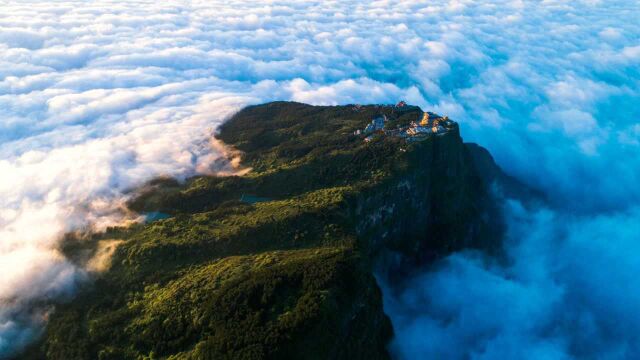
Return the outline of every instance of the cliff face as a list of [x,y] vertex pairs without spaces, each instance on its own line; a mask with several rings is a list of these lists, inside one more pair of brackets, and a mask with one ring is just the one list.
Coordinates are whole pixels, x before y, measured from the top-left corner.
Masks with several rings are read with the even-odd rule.
[[[481,177],[478,149],[463,144],[457,126],[446,133],[411,144],[398,137],[381,137],[367,143],[352,133],[381,112],[398,122],[414,120],[422,114],[419,108],[409,107],[401,111],[393,107],[317,107],[295,103],[273,103],[246,108],[222,127],[218,138],[242,152],[242,164],[254,170],[243,177],[198,177],[181,184],[165,180],[150,183],[129,205],[134,211],[167,213],[170,218],[132,227],[113,229],[92,239],[121,239],[108,270],[98,275],[71,303],[58,305],[41,343],[31,349],[29,355],[53,359],[192,358],[226,358],[387,359],[386,346],[393,332],[383,311],[380,291],[372,274],[376,263],[385,262],[396,276],[461,248],[498,249],[501,225],[487,187],[491,179]],[[94,242],[71,238],[64,250],[69,255],[89,249]]]
[[368,244],[374,257],[379,256],[388,258],[389,252],[396,255],[393,271],[409,271],[416,266],[427,263],[454,251],[466,248],[479,248],[490,251],[499,249],[502,226],[499,212],[489,191],[489,186],[493,180],[480,176],[473,154],[477,149],[464,144],[456,127],[453,131],[413,145],[406,153],[409,167],[387,181],[360,195],[355,203],[354,216],[358,221],[356,229],[361,239]]

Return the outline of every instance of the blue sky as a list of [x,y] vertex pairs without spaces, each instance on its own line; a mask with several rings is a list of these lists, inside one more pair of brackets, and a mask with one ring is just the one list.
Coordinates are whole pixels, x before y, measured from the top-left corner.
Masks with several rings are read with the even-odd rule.
[[[503,169],[555,199],[550,209],[524,209],[517,203],[507,201],[511,237],[506,242],[514,264],[506,268],[489,264],[476,254],[455,254],[438,271],[418,276],[412,289],[387,301],[413,312],[392,311],[399,336],[391,347],[399,357],[445,354],[452,357],[496,358],[499,349],[512,349],[515,358],[525,350],[535,358],[628,358],[639,352],[637,311],[640,283],[630,275],[640,270],[632,255],[637,251],[640,196],[640,55],[640,4],[636,1],[446,1],[253,1],[131,1],[0,1],[0,172],[0,272],[10,275],[0,280],[0,300],[18,299],[0,307],[0,353],[10,351],[38,331],[43,320],[23,313],[35,299],[68,295],[87,274],[73,266],[54,250],[61,233],[80,227],[102,227],[126,219],[121,209],[124,191],[157,175],[186,176],[234,169],[218,169],[220,153],[209,145],[209,137],[224,119],[246,104],[275,100],[293,100],[319,104],[410,102],[451,117],[461,124],[463,137],[489,148]],[[445,289],[453,301],[444,305],[429,300]],[[516,308],[503,320],[490,314],[512,305]],[[537,320],[525,329],[519,325],[532,317]],[[428,342],[446,334],[448,341]],[[470,298],[484,298],[482,302],[461,301]],[[477,318],[471,325],[464,319]]]

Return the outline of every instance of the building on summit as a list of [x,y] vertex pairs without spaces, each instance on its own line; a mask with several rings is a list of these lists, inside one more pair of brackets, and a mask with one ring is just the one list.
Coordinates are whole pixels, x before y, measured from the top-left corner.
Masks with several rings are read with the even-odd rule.
[[[362,130],[359,129],[354,132],[354,135],[364,135],[364,141],[369,142],[373,140],[375,136],[383,135],[403,138],[410,142],[421,141],[429,138],[433,135],[442,135],[453,129],[457,124],[447,117],[442,117],[434,112],[423,112],[419,122],[411,121],[409,125],[403,127],[399,126],[394,129],[385,129],[385,126],[389,119],[386,114],[380,115],[373,118],[369,124]],[[403,107],[408,106],[404,101],[400,101],[395,107]]]
[[382,115],[375,118],[371,121],[371,123],[366,126],[363,132],[366,134],[369,134],[374,132],[383,130],[385,125],[385,124],[388,120],[386,115]]

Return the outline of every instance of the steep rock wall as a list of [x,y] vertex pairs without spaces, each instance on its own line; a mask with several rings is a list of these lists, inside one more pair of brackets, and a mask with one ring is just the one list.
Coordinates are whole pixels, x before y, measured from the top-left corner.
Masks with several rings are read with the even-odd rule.
[[464,144],[457,128],[449,132],[422,142],[413,143],[405,149],[410,166],[383,184],[359,196],[352,210],[357,232],[361,241],[374,257],[393,261],[392,270],[402,272],[433,261],[454,251],[469,248],[497,251],[500,246],[500,239],[503,229],[500,213],[490,189],[493,179],[485,178],[480,174],[472,153],[477,150]]

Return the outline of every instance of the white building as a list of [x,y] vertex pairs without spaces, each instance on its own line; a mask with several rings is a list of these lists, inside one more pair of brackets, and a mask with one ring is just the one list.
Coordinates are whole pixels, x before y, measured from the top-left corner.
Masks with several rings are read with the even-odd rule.
[[372,121],[372,123],[374,126],[376,130],[382,130],[387,120],[387,119],[386,115],[382,115],[384,116],[374,118]]
[[386,114],[382,116],[379,116],[373,119],[370,124],[367,125],[364,130],[364,133],[369,133],[384,129],[384,126],[387,120]]

